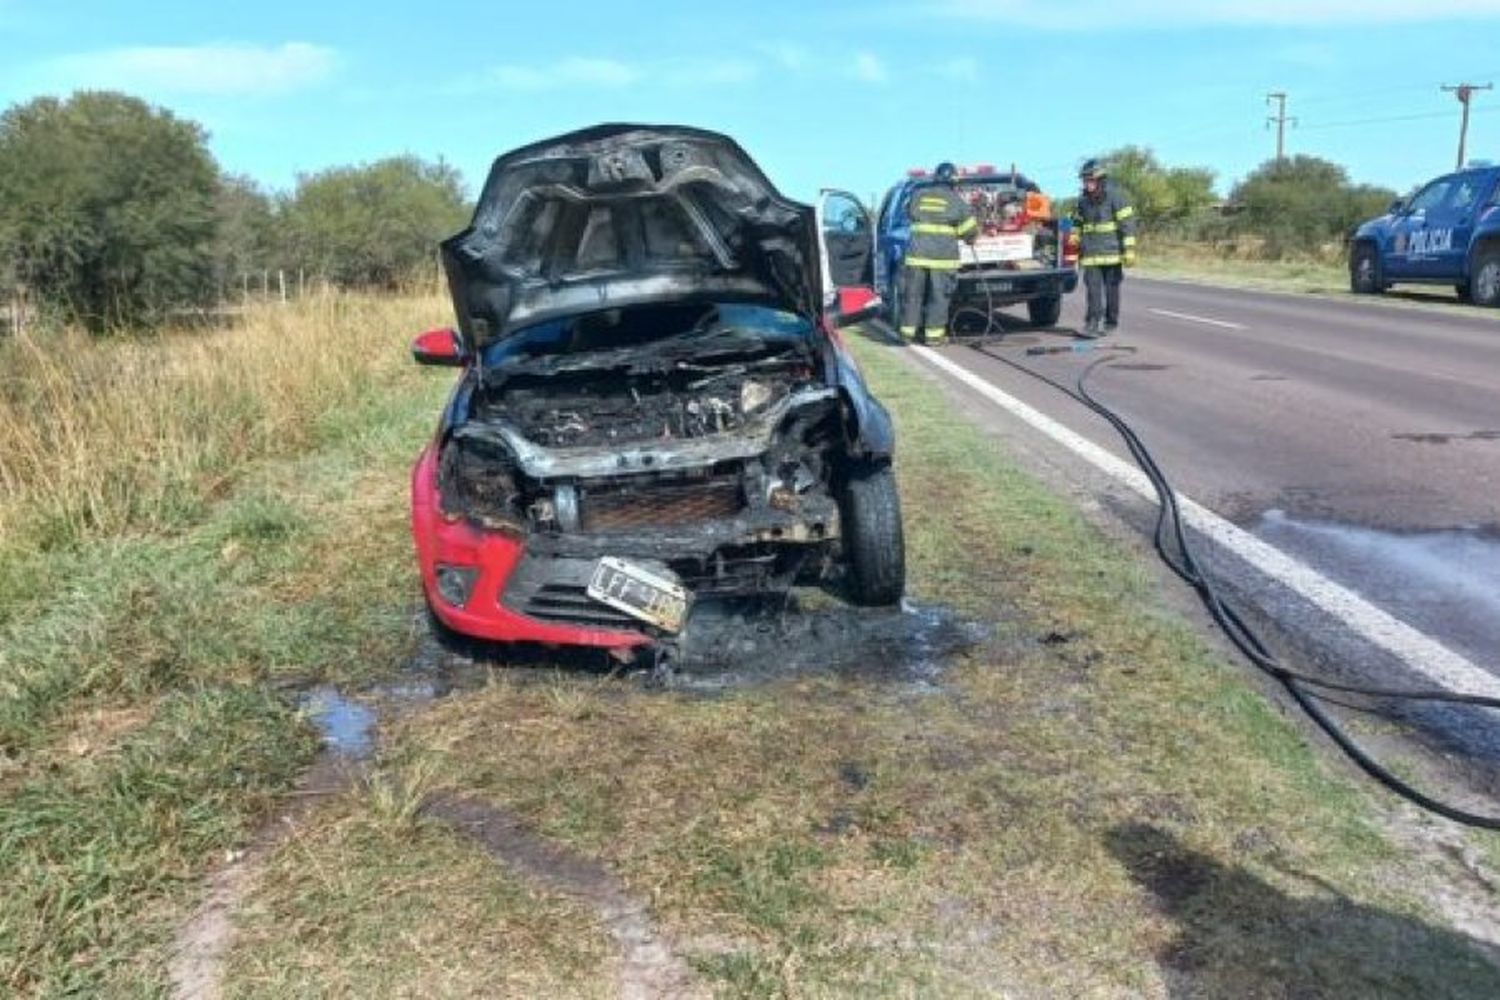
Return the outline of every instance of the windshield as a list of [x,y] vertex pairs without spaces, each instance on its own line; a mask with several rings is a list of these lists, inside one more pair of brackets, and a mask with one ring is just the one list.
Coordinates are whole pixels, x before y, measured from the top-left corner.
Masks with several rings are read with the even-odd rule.
[[635,356],[694,356],[727,353],[778,353],[807,344],[815,328],[808,319],[783,310],[740,303],[703,303],[602,310],[543,322],[488,346],[482,353],[486,369],[517,370],[537,359],[569,359],[548,361],[553,366],[579,362],[590,366]]

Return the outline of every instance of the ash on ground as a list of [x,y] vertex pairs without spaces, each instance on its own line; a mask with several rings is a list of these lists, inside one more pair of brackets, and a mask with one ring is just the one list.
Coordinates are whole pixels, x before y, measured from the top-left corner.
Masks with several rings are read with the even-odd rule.
[[943,606],[904,600],[897,608],[857,608],[815,593],[809,598],[751,602],[706,602],[695,608],[681,639],[662,650],[673,686],[713,688],[809,672],[826,671],[925,686],[934,685],[948,661],[985,641],[990,631]]

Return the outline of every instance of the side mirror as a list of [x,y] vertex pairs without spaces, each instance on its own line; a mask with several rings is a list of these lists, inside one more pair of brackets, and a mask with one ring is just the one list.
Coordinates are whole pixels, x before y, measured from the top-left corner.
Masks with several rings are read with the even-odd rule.
[[843,327],[853,325],[877,313],[884,306],[881,298],[873,289],[866,287],[848,287],[838,289],[835,307],[829,319],[835,327]]
[[1405,200],[1398,197],[1391,202],[1388,208],[1388,214],[1393,215],[1398,215],[1402,214],[1405,208]]
[[456,367],[461,367],[468,362],[457,333],[449,328],[438,328],[423,333],[412,341],[412,351],[415,362],[422,365]]

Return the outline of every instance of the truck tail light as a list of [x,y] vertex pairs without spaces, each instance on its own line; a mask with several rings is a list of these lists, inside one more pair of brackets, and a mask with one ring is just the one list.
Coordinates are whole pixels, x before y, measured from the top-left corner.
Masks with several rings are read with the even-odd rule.
[[1062,266],[1077,266],[1080,252],[1080,240],[1077,233],[1069,229],[1063,234],[1062,255]]

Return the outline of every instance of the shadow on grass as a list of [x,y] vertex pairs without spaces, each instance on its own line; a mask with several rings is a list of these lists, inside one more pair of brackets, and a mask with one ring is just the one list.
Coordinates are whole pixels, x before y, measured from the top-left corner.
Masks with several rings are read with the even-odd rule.
[[1145,823],[1116,826],[1105,838],[1108,849],[1151,896],[1158,910],[1177,924],[1177,936],[1156,955],[1172,998],[1247,996],[1284,997],[1457,997],[1500,996],[1500,957],[1492,945],[1409,917],[1358,903],[1320,885],[1305,899],[1291,896],[1247,870],[1185,847],[1173,834]]

